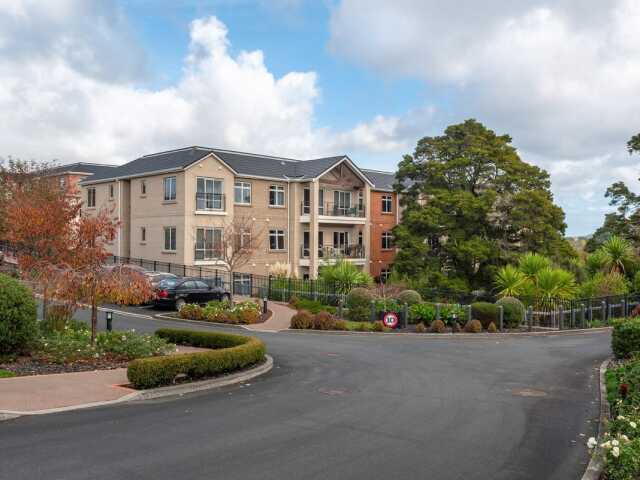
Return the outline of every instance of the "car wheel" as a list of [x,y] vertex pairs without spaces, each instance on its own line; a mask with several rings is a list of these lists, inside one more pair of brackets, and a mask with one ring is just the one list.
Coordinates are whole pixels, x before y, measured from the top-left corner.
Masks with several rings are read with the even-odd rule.
[[176,310],[179,311],[186,305],[186,303],[184,299],[177,299],[175,303]]

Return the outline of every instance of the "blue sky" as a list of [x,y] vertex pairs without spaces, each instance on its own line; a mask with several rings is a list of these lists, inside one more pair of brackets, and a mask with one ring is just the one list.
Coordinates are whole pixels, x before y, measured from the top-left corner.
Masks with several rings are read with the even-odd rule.
[[522,158],[550,171],[555,198],[567,215],[568,235],[588,234],[598,227],[609,208],[603,195],[608,185],[622,179],[638,192],[639,160],[626,152],[625,142],[640,129],[640,2],[633,0],[520,0],[486,0],[479,8],[477,0],[208,0],[55,0],[13,0],[0,3],[0,131],[1,155],[66,162],[91,161],[119,164],[147,153],[195,144],[303,158],[346,153],[360,165],[392,171],[404,153],[411,153],[419,137],[440,134],[446,126],[474,117],[499,133],[509,133]]

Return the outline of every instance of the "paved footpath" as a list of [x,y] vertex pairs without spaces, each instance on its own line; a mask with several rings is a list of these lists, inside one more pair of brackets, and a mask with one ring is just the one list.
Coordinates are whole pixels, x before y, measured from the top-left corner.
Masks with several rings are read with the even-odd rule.
[[269,302],[268,307],[273,313],[271,317],[266,322],[257,324],[247,325],[246,328],[253,331],[273,331],[275,332],[288,329],[290,326],[292,316],[297,312],[286,304],[274,302]]

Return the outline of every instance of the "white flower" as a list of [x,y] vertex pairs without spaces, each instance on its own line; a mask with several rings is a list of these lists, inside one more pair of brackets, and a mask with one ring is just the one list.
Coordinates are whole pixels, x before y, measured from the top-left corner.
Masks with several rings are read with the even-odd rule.
[[624,434],[619,438],[625,442],[629,442],[629,438],[625,435]]
[[615,440],[615,439],[611,441],[611,444],[615,447],[619,446],[619,444],[618,440]]
[[632,420],[629,424],[631,427],[635,429],[637,427],[637,423],[633,421]]
[[602,448],[609,449],[611,448],[611,444],[610,441],[608,441],[600,445]]
[[597,442],[595,438],[594,437],[590,437],[587,442],[587,445],[589,449],[592,449],[596,447],[597,446]]
[[617,418],[617,420],[626,420],[626,417],[622,416],[624,415],[619,415]]
[[612,450],[612,455],[617,458],[618,456],[619,458],[620,452],[619,447],[614,447]]

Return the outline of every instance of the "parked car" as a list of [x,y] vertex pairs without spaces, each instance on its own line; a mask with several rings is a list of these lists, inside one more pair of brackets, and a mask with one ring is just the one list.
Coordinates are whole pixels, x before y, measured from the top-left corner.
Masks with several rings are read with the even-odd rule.
[[231,294],[215,282],[209,283],[203,279],[186,277],[188,278],[171,278],[162,280],[158,285],[156,297],[154,301],[154,306],[172,308],[179,310],[187,303],[205,304],[209,301],[215,300],[222,301],[231,299]]
[[178,277],[171,273],[150,271],[146,271],[145,275],[149,280],[153,288],[157,288],[160,283],[164,280],[169,279],[175,279]]

